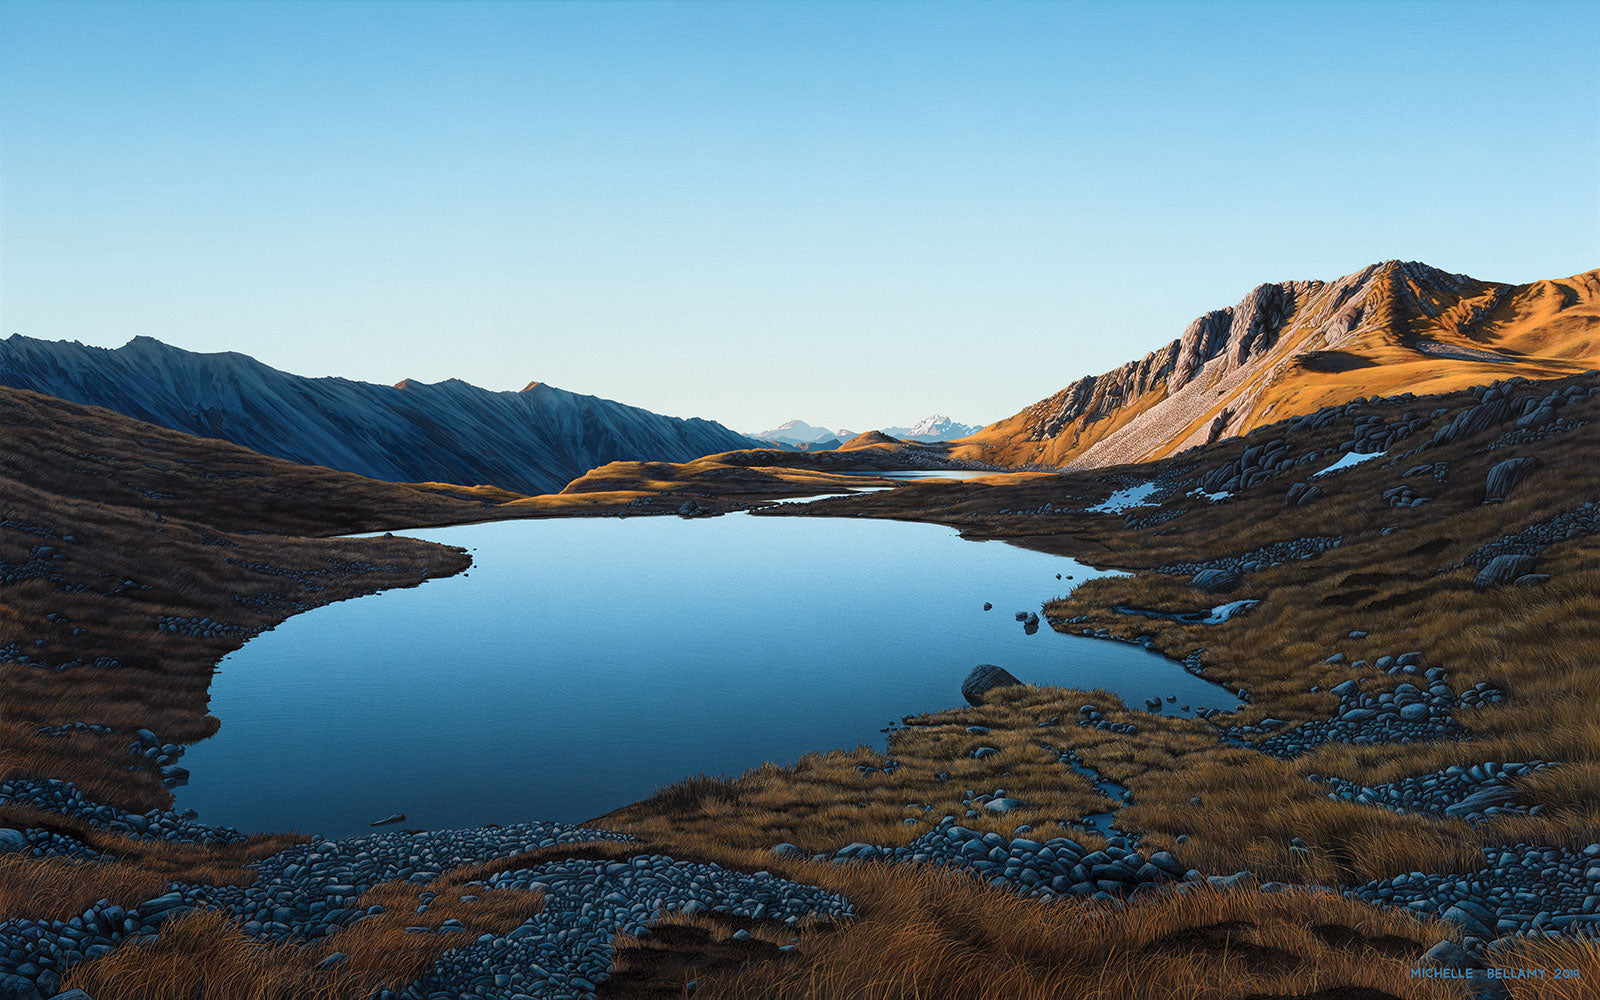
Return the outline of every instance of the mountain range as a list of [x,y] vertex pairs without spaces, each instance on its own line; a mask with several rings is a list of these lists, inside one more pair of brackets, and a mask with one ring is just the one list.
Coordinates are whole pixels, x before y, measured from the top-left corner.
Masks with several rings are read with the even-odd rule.
[[676,418],[535,382],[518,392],[494,392],[455,379],[431,384],[409,380],[390,386],[333,378],[307,378],[277,370],[241,353],[193,353],[139,336],[117,350],[15,335],[0,341],[0,383],[99,407],[176,430],[227,440],[265,454],[308,465],[322,465],[383,480],[491,485],[530,494],[555,492],[593,467],[620,460],[688,461],[706,454],[756,446],[755,442],[711,420]]
[[1375,395],[1447,392],[1508,377],[1554,378],[1600,367],[1600,268],[1565,279],[1515,285],[1482,281],[1417,263],[1392,261],[1371,265],[1335,281],[1295,281],[1260,285],[1236,305],[1200,315],[1179,337],[1159,349],[1105,373],[1080,378],[1048,398],[954,443],[953,455],[1003,465],[1099,467],[1155,459],[1326,406]]
[[[802,420],[794,419],[786,422],[773,429],[747,435],[764,443],[774,443],[780,445],[825,445],[836,448],[838,443],[854,436],[855,432],[842,429],[835,431],[824,427],[812,425]],[[826,444],[832,440],[831,446]]]
[[[856,436],[857,432],[844,429],[832,430],[796,419],[780,425],[776,428],[748,435],[766,444],[775,444],[781,447],[805,446],[802,450],[823,450],[834,448]],[[979,426],[959,423],[941,414],[933,414],[910,426],[897,426],[881,428],[882,433],[898,439],[925,442],[947,441],[969,435],[979,430]]]
[[980,426],[960,423],[940,414],[934,414],[909,427],[893,427],[883,428],[883,433],[898,439],[927,442],[946,441],[968,436],[980,430]]
[[[1333,281],[1293,281],[1259,285],[1238,303],[1197,317],[1176,340],[1106,373],[1081,378],[1012,416],[978,430],[936,414],[910,427],[884,428],[889,437],[918,442],[948,442],[949,457],[1005,466],[1098,467],[1155,459],[1327,406],[1376,395],[1447,392],[1511,376],[1554,378],[1600,367],[1600,268],[1568,278],[1514,285],[1482,281],[1414,262],[1386,261]],[[431,384],[408,380],[394,386],[291,375],[238,353],[196,354],[142,336],[115,350],[14,336],[0,341],[0,383],[107,409],[171,429],[226,440],[275,457],[391,481],[490,485],[525,493],[554,493],[586,472],[611,462],[688,462],[706,455],[757,447],[829,451],[856,435],[795,420],[748,437],[705,419],[680,419],[534,382],[519,392],[492,392],[455,379]]]

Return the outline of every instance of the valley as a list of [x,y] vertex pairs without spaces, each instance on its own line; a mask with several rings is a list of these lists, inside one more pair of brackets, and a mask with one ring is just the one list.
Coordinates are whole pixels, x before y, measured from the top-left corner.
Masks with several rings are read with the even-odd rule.
[[[779,996],[1425,998],[1585,996],[1600,973],[1600,723],[1600,570],[1600,376],[1593,369],[1596,276],[1508,287],[1389,261],[1336,282],[1263,286],[1236,309],[1204,318],[1167,349],[955,442],[907,442],[869,431],[827,452],[748,448],[748,440],[661,444],[653,454],[591,463],[550,489],[533,477],[459,486],[419,451],[408,483],[291,461],[23,388],[0,388],[0,691],[0,997],[82,988],[95,998],[191,995],[203,983],[269,983],[267,996],[671,996]],[[646,790],[565,814],[505,811],[450,825],[448,801],[364,833],[359,819],[403,810],[407,774],[480,801],[470,759],[437,753],[447,731],[540,728],[554,742],[500,746],[507,781],[577,745],[553,686],[521,704],[507,695],[537,644],[569,625],[573,636],[541,669],[594,679],[608,656],[630,659],[612,697],[641,700],[588,738],[582,784]],[[340,708],[286,739],[303,757],[261,760],[268,743],[231,745],[233,669],[254,651]],[[294,788],[380,770],[394,770],[340,820],[228,825],[218,773]],[[753,735],[850,703],[850,719],[719,756],[718,685],[743,686]],[[784,690],[730,679],[743,644],[785,646]],[[1413,970],[1534,966],[1582,970],[1570,985],[1413,974]],[[598,582],[522,592],[532,611],[485,589],[495,577],[587,581],[586,552]],[[360,694],[316,656],[355,660],[350,678],[382,671],[409,699]],[[486,699],[423,719],[481,656]],[[1015,679],[964,699],[962,677],[991,661]],[[772,580],[740,582],[740,564],[771,547]],[[1112,681],[1139,657],[1168,672],[1121,687]],[[706,648],[692,620],[720,613],[733,622]],[[520,613],[531,631],[491,644],[482,635]],[[730,554],[717,572],[689,573],[700,547]],[[680,681],[698,668],[708,679],[684,690],[650,687],[658,671]],[[450,620],[439,601],[450,595],[491,615]],[[360,735],[373,757],[339,762],[330,760]],[[526,561],[498,564],[496,545],[525,547]],[[623,777],[659,740],[661,761]],[[838,645],[814,641],[837,617]]]

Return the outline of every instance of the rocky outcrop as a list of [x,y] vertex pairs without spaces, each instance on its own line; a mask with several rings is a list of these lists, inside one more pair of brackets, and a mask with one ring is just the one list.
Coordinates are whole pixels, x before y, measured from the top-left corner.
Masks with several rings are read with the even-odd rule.
[[[1489,283],[1412,262],[1391,261],[1370,266],[1332,282],[1296,281],[1260,285],[1233,307],[1210,311],[1191,322],[1178,339],[1110,371],[1077,379],[1050,397],[955,443],[957,456],[1006,465],[1101,467],[1162,457],[1280,420],[1383,392],[1441,392],[1483,383],[1486,364],[1499,375],[1553,378],[1582,371],[1597,359],[1596,344],[1581,333],[1600,320],[1600,285],[1592,271],[1560,286],[1571,291],[1557,299],[1547,281],[1521,287]],[[1449,433],[1466,434],[1514,415],[1522,427],[1535,429],[1558,419],[1559,402],[1524,412],[1491,405]]]
[[409,380],[392,387],[337,378],[306,378],[279,371],[239,353],[197,354],[142,336],[115,350],[15,336],[0,341],[0,383],[100,407],[176,430],[231,441],[262,453],[304,464],[326,466],[383,480],[488,485],[530,494],[553,492],[590,469],[617,460],[687,461],[704,455],[754,446],[754,442],[711,420],[675,418],[534,382],[520,392],[491,392],[454,379],[429,385]]

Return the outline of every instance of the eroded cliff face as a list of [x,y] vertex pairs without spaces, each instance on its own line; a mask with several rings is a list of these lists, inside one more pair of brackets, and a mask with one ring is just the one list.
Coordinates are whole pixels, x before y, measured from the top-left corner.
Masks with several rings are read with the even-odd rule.
[[1516,373],[1532,378],[1558,377],[1593,366],[1600,352],[1600,320],[1595,271],[1568,280],[1519,286],[1490,283],[1413,262],[1390,261],[1369,266],[1335,281],[1297,281],[1259,285],[1235,305],[1203,314],[1166,346],[1106,373],[1078,379],[1050,397],[957,443],[957,455],[1013,466],[1106,465],[1162,457],[1189,446],[1247,432],[1256,426],[1397,386],[1440,392]]

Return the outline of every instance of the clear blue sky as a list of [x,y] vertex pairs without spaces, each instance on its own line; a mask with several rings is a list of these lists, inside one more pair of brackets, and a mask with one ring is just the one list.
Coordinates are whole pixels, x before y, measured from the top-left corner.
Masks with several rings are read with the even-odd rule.
[[1002,418],[1083,374],[1101,371],[1173,339],[1192,318],[1270,280],[1335,277],[1393,256],[1500,281],[1565,276],[1600,264],[1600,3],[1575,3],[571,3],[6,3],[0,7],[0,332],[116,346],[141,333],[193,350],[239,350],[296,373],[379,380],[460,378],[501,390],[536,380],[754,431],[793,417],[854,429],[908,422],[937,410],[972,423]]

